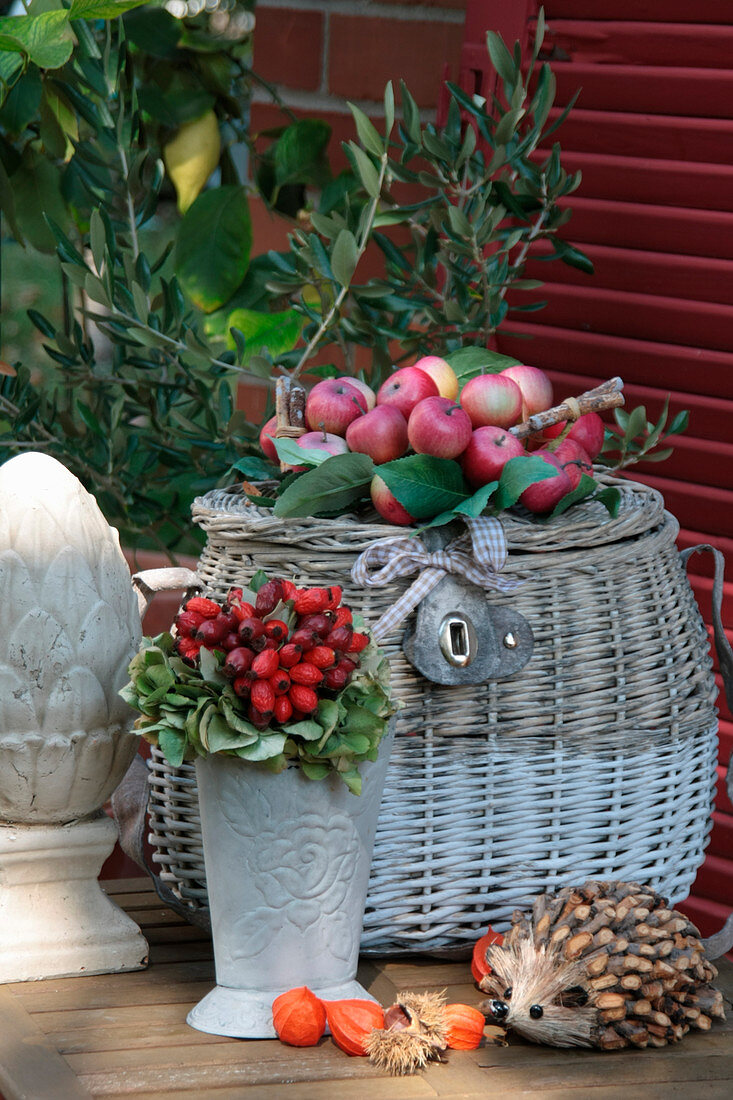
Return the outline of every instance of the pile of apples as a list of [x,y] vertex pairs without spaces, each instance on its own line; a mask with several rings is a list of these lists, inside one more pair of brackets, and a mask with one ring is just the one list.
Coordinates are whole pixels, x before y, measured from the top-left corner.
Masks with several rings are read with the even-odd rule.
[[[527,487],[519,501],[534,514],[548,513],[579,483],[583,473],[592,473],[592,462],[601,451],[605,430],[599,414],[591,412],[579,417],[557,446],[552,443],[566,429],[565,421],[548,427],[530,438],[527,446],[507,429],[553,406],[552,384],[543,370],[524,364],[511,365],[498,373],[477,375],[466,383],[458,400],[459,382],[449,363],[437,356],[427,356],[391,375],[376,393],[364,382],[348,376],[317,382],[307,397],[305,416],[309,431],[297,440],[298,447],[325,451],[332,455],[358,451],[371,457],[376,466],[400,458],[411,452],[459,461],[466,481],[475,489],[498,479],[508,460],[532,450],[556,469],[555,475]],[[374,507],[385,520],[396,525],[409,525],[415,521],[389,490],[384,480],[375,474],[370,488]],[[272,461],[278,461],[274,441],[277,424],[274,416],[263,426],[259,439],[263,451]]]

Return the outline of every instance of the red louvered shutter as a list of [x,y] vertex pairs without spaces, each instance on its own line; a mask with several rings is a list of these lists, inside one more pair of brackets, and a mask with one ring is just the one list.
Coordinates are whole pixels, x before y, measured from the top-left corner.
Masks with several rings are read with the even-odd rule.
[[[708,541],[725,552],[728,568],[723,620],[733,641],[733,172],[733,4],[705,0],[546,0],[547,36],[561,109],[580,86],[580,99],[557,134],[568,170],[582,169],[583,182],[570,201],[574,214],[564,234],[586,252],[596,267],[592,277],[559,263],[532,262],[527,274],[546,281],[538,296],[549,304],[542,312],[511,315],[497,348],[549,371],[561,398],[618,373],[625,379],[628,406],[644,403],[651,417],[657,416],[669,391],[672,411],[690,409],[690,428],[667,463],[634,467],[631,475],[658,488],[682,526],[680,547]],[[733,749],[733,718],[721,693],[719,794],[709,854],[685,907],[706,934],[716,930],[733,905],[733,809],[724,792],[723,773]],[[507,40],[530,41],[537,5],[529,0],[469,0],[460,81],[467,90],[488,93],[485,31],[499,29]],[[710,623],[711,566],[698,555],[691,560],[691,579],[706,622]]]

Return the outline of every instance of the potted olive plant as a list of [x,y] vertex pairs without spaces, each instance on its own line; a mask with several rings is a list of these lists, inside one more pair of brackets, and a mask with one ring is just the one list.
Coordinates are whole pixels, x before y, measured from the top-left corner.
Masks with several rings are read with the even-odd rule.
[[390,748],[379,743],[390,734],[389,667],[362,624],[341,601],[340,587],[297,589],[292,583],[258,574],[249,589],[231,588],[224,604],[199,596],[187,600],[176,620],[175,633],[144,640],[130,667],[131,682],[121,694],[140,714],[136,726],[174,765],[195,758],[218,985],[189,1013],[188,1023],[202,1031],[238,1037],[273,1037],[271,1001],[285,989],[304,984],[328,1000],[367,996],[355,977],[371,855]]

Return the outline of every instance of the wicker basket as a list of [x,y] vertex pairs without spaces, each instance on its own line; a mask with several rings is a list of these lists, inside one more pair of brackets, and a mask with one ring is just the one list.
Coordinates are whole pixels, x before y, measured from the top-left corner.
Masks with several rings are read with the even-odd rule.
[[[583,504],[544,524],[519,516],[502,517],[510,554],[503,573],[525,580],[512,594],[486,593],[485,600],[520,612],[531,623],[535,650],[521,673],[475,686],[440,686],[424,680],[404,658],[401,627],[385,640],[397,695],[403,702],[380,818],[362,941],[364,951],[450,951],[470,946],[489,923],[502,929],[516,907],[526,907],[542,890],[592,877],[644,881],[675,901],[685,897],[701,862],[709,829],[717,751],[716,691],[706,632],[675,544],[678,525],[655,490],[623,481],[620,514],[611,520],[600,504]],[[349,517],[282,521],[246,502],[237,491],[221,490],[196,500],[192,514],[208,535],[198,572],[204,587],[218,597],[262,568],[305,584],[342,583],[345,601],[373,622],[411,582],[407,578],[382,589],[356,588],[349,573],[356,556],[375,540],[405,531]],[[151,826],[162,875],[200,921],[205,918],[206,892],[193,767],[171,769],[155,750],[151,764]]]

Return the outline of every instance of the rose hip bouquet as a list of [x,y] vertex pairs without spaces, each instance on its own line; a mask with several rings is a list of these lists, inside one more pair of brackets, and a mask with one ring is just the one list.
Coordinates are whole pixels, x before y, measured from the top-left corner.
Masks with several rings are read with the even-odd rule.
[[363,760],[374,760],[393,709],[389,689],[389,666],[359,618],[342,604],[340,586],[297,588],[292,582],[258,573],[247,588],[231,588],[223,604],[199,595],[186,601],[175,620],[175,635],[166,632],[153,639],[145,638],[129,669],[131,681],[120,693],[140,714],[135,725],[151,744],[158,745],[171,765],[178,766],[184,760],[220,751],[280,772],[292,761],[300,765],[306,777],[316,780],[336,771],[353,792],[360,793],[361,781],[358,766]]

